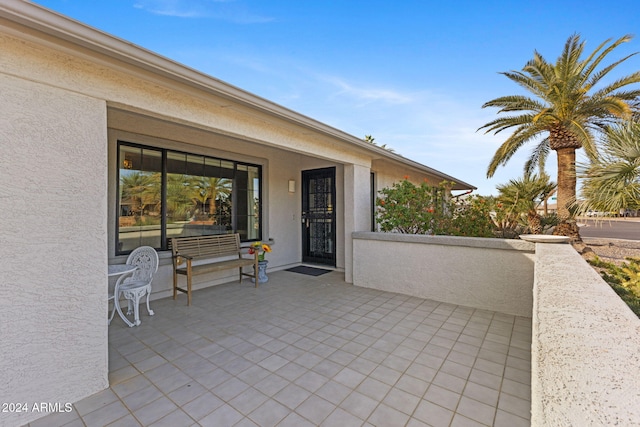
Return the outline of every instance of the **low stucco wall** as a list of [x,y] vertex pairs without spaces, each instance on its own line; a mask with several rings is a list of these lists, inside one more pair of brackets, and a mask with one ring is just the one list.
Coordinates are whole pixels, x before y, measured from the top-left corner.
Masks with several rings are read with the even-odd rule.
[[354,285],[405,294],[433,300],[527,317],[532,317],[532,291],[534,260],[534,244],[518,240],[416,235],[389,233],[360,232],[353,234],[354,244]]
[[623,426],[640,425],[640,320],[569,244],[536,244],[532,353],[532,426]]

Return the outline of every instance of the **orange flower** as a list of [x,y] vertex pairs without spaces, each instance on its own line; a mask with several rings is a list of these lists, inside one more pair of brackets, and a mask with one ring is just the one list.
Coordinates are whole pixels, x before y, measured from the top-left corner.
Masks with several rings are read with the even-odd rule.
[[407,180],[409,179],[409,175],[404,175],[404,179]]

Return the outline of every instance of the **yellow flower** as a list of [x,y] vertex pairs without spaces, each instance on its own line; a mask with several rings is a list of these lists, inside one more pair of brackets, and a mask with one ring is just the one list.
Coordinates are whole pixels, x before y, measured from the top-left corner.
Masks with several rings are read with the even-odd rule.
[[272,251],[270,246],[267,244],[262,244],[262,249],[264,252],[268,252],[270,253]]

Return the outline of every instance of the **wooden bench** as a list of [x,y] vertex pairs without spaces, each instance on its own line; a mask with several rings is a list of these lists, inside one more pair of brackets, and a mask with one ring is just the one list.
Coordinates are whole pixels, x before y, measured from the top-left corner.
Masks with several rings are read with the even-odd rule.
[[[242,257],[239,234],[226,234],[224,235],[217,235],[179,238],[170,238],[173,257],[173,299],[177,299],[177,292],[180,291],[187,294],[189,306],[192,301],[192,275],[207,273],[235,268],[239,269],[240,283],[243,275],[255,278],[255,286],[258,287],[258,256],[257,252],[252,259]],[[186,275],[187,289],[178,287],[178,275]],[[254,265],[254,270],[252,274],[243,272],[242,267]],[[197,264],[193,264],[194,260]]]

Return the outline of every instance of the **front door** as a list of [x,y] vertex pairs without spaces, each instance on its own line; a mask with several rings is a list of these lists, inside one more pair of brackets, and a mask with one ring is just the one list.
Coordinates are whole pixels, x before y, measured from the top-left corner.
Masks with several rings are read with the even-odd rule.
[[302,210],[303,262],[308,262],[336,266],[335,240],[336,229],[335,212],[335,167],[302,171]]

